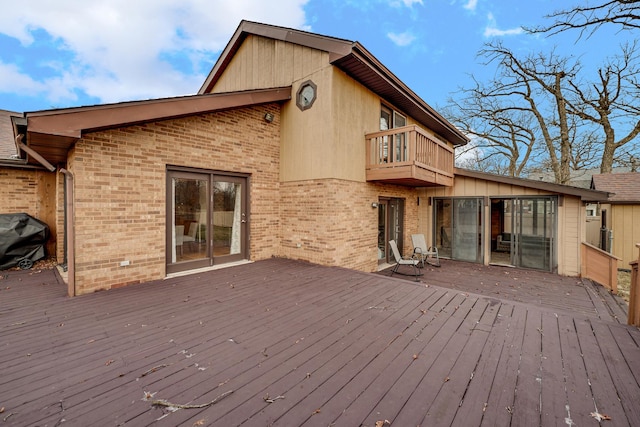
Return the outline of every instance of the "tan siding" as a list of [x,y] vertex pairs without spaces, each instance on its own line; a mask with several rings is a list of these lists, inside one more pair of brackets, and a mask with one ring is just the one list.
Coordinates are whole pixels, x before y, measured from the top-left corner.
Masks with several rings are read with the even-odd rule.
[[565,196],[563,202],[563,206],[558,208],[558,268],[560,274],[571,276],[576,276],[580,275],[580,269],[579,265],[581,245],[582,227],[583,219],[585,215],[584,207],[578,198]]
[[322,68],[328,66],[328,53],[293,44],[252,35],[250,35],[239,48],[224,72],[211,91],[212,93],[216,93],[287,86],[298,80],[305,79]]
[[640,243],[640,205],[611,205],[609,210],[611,217],[611,228],[613,231],[613,244],[612,253],[622,260],[618,263],[618,268],[630,269],[629,263],[638,258],[638,250],[635,246],[636,243]]
[[294,96],[303,80],[311,79],[317,86],[317,98],[310,109],[302,111],[295,105],[295,100],[287,103],[283,108],[281,166],[281,181],[291,181],[332,177],[331,170],[334,166],[332,160],[334,153],[331,148],[334,141],[331,137],[332,125],[329,120],[331,108],[331,101],[330,68],[324,68],[300,81],[296,81],[293,87]]
[[380,98],[340,71],[333,69],[333,113],[330,121],[334,124],[333,131],[333,143],[332,147],[336,169],[335,174],[349,180],[365,182],[365,166],[366,148],[364,135],[368,132],[379,130]]
[[537,190],[524,187],[516,186],[473,178],[465,177],[457,175],[454,180],[454,187],[448,187],[434,188],[425,189],[425,195],[432,197],[464,197],[487,196],[491,197],[495,196],[536,195],[554,195]]
[[[420,189],[419,194],[422,200],[419,210],[420,220],[420,229],[431,242],[432,236],[431,225],[433,221],[432,211],[434,207],[429,205],[429,198],[440,197],[505,197],[518,196],[557,195],[550,193],[546,193],[539,190],[467,177],[455,176],[455,187],[430,188]],[[578,198],[565,195],[563,205],[558,207],[558,274],[573,276],[580,274],[579,263],[580,245],[584,231],[581,222],[584,217],[584,208]],[[489,224],[489,207],[484,208],[485,217],[484,232],[486,236],[490,235]],[[485,261],[489,263],[488,248],[485,248]]]
[[[360,182],[365,182],[365,133],[379,131],[380,98],[372,92],[330,64],[328,53],[318,50],[289,43],[251,35],[243,43],[214,87],[211,92],[224,92],[291,85],[293,97],[304,80],[312,80],[317,86],[317,98],[311,109],[300,111],[293,100],[285,104],[282,111],[281,181],[301,181],[315,179],[343,179]],[[417,122],[411,117],[407,116],[408,125]]]

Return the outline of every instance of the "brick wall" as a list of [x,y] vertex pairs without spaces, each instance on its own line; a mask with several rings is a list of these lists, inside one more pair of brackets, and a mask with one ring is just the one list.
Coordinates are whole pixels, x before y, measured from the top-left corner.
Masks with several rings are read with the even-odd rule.
[[37,198],[38,191],[37,187],[38,183],[38,174],[43,173],[35,170],[27,170],[3,168],[0,172],[0,213],[27,213],[33,216],[37,216],[39,204]]
[[[276,256],[305,260],[324,265],[339,266],[374,272],[377,268],[377,245],[378,211],[370,206],[381,197],[405,198],[404,239],[406,253],[411,251],[410,234],[418,230],[417,191],[411,188],[332,179],[279,183],[280,162],[279,105],[273,104],[145,124],[87,134],[71,149],[67,168],[74,174],[74,220],[76,261],[75,272],[77,294],[164,278],[166,261],[166,186],[168,165],[249,174],[250,206],[250,259],[255,260]],[[272,124],[266,123],[262,118],[267,109],[277,117]],[[119,262],[129,260],[130,266],[121,267]]]
[[8,168],[0,168],[0,213],[26,213],[44,222],[49,226],[51,233],[50,238],[46,245],[47,253],[55,256],[56,252],[57,227],[56,216],[56,174],[43,170]]
[[[279,178],[279,106],[274,104],[233,110],[91,133],[83,137],[71,151],[68,165],[75,181],[76,290],[78,294],[157,279],[165,278],[166,188],[166,167],[171,165],[250,174],[251,228],[250,258],[256,260],[272,256],[277,250],[280,232],[278,202]],[[274,123],[267,123],[262,118],[267,110],[276,116]],[[119,267],[122,260],[129,260],[131,264],[126,267]]]
[[373,202],[378,202],[379,197],[405,198],[404,235],[404,254],[410,253],[412,249],[410,235],[417,232],[418,225],[417,190],[407,187],[330,179],[281,183],[282,245],[280,255],[289,258],[304,260],[324,265],[345,267],[369,272],[377,270],[378,211],[371,206]]

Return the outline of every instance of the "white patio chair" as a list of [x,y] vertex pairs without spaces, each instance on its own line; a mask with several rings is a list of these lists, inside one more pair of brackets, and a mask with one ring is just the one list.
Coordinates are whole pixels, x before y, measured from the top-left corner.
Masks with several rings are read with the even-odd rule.
[[[405,275],[411,275],[415,276],[417,282],[419,280],[419,276],[423,275],[419,272],[418,266],[419,260],[414,258],[403,258],[400,254],[396,242],[392,239],[389,243],[396,261],[396,264],[393,268],[390,275],[391,276],[395,273]],[[404,265],[413,267],[414,274],[409,274],[398,271],[400,267]]]
[[195,222],[191,222],[189,225],[188,231],[183,237],[183,241],[186,242],[194,242],[196,241],[196,237],[197,229],[199,225]]
[[421,267],[425,267],[424,266],[425,261],[430,265],[437,267],[441,266],[439,259],[438,251],[437,247],[433,246],[429,247],[427,246],[425,238],[423,234],[411,234],[412,243],[414,248],[413,257],[420,259]]
[[183,254],[184,232],[184,225],[176,225],[175,228],[175,232],[174,239],[175,247],[179,249],[179,252],[181,256]]

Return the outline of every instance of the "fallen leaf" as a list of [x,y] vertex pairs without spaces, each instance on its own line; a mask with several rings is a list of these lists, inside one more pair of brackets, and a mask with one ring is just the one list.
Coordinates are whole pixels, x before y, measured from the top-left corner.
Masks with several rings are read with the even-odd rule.
[[108,366],[114,362],[115,361],[110,359],[105,362],[105,366]]
[[2,413],[6,410],[5,409],[4,407],[0,407],[0,413]]
[[391,425],[391,422],[388,420],[380,420],[375,422],[375,427],[383,427],[385,425]]
[[451,379],[448,377],[446,377],[444,381],[445,382],[447,382]]
[[316,409],[313,413],[313,415],[317,414],[321,412],[321,409]]
[[599,412],[591,412],[590,415],[598,421],[609,420],[611,420],[611,417],[607,415],[598,413]]
[[415,361],[418,357],[418,355],[416,354],[415,355],[414,353],[413,358]]
[[200,426],[204,425],[205,421],[204,417],[203,419],[201,419],[197,421],[193,424],[194,427],[199,426]]
[[148,401],[152,399],[157,392],[153,392],[144,391],[142,400],[144,401]]

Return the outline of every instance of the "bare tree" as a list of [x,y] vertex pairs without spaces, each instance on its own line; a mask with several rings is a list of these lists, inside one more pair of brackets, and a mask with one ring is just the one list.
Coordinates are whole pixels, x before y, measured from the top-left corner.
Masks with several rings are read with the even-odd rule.
[[[640,133],[640,106],[637,101],[640,96],[640,85],[638,81],[639,72],[636,43],[622,47],[622,54],[608,61],[604,66],[598,69],[597,81],[586,84],[572,80],[568,81],[576,98],[569,103],[569,112],[574,115],[601,128],[602,132],[602,153],[600,165],[601,173],[610,173],[613,167],[616,150],[633,141]],[[621,132],[622,136],[616,136],[617,129]]]
[[508,164],[505,158],[489,151],[486,153],[482,147],[478,147],[475,149],[468,147],[472,144],[468,144],[463,148],[456,148],[456,165],[457,167],[502,175],[508,175]]
[[616,154],[614,161],[614,163],[620,166],[628,168],[632,172],[640,172],[640,144],[636,144],[625,146],[623,150]]
[[599,147],[602,139],[598,129],[594,129],[593,127],[579,126],[578,121],[579,120],[576,116],[572,116],[573,123],[571,129],[571,152],[570,167],[571,171],[599,168],[600,164],[600,152]]
[[[570,116],[567,109],[568,103],[565,94],[567,87],[567,80],[574,77],[580,68],[577,61],[571,62],[552,53],[549,55],[539,54],[520,59],[499,42],[494,42],[486,44],[478,54],[486,58],[486,64],[496,63],[498,71],[496,77],[487,85],[477,85],[472,89],[462,91],[467,93],[467,102],[482,103],[486,118],[491,116],[490,110],[497,109],[489,125],[494,129],[484,128],[482,132],[484,138],[489,140],[488,135],[494,137],[494,145],[498,139],[503,142],[508,135],[518,136],[520,145],[533,148],[535,140],[540,140],[545,147],[549,162],[557,183],[567,183],[570,178],[571,150]],[[507,120],[510,124],[500,123],[498,119]],[[530,157],[530,152],[520,160]],[[506,145],[514,146],[512,142]]]
[[546,26],[527,28],[527,31],[534,33],[547,33],[551,35],[557,34],[569,30],[576,29],[580,31],[580,36],[583,36],[586,32],[588,37],[604,24],[613,24],[618,25],[623,29],[636,29],[640,28],[640,0],[608,0],[592,6],[587,5],[583,6],[579,5],[569,9],[559,10],[545,17],[554,20],[553,24]]
[[[462,90],[464,97],[457,101],[450,100],[452,121],[463,130],[476,138],[478,145],[484,147],[483,157],[500,156],[508,158],[506,170],[509,175],[518,176],[528,169],[545,164],[553,172],[555,183],[565,184],[570,182],[571,171],[599,166],[602,173],[610,172],[614,164],[626,162],[622,149],[637,147],[636,139],[640,132],[640,105],[636,104],[640,96],[640,72],[635,44],[626,46],[620,55],[614,57],[598,70],[597,76],[590,81],[582,78],[583,72],[578,60],[557,56],[553,51],[549,54],[532,54],[521,59],[497,41],[485,45],[479,54],[486,59],[486,64],[497,64],[497,74],[490,82],[482,84],[475,81],[472,88]],[[539,145],[545,148],[544,156],[537,153]]]
[[[469,89],[463,89],[464,96],[458,101],[452,99],[448,100],[450,105],[446,113],[454,124],[472,138],[473,143],[467,148],[461,148],[473,151],[472,161],[467,162],[465,166],[469,168],[496,172],[516,177],[521,175],[531,157],[537,139],[535,130],[536,126],[531,123],[533,117],[519,107],[502,102],[501,97],[485,96],[492,91],[483,87],[480,83],[476,82],[475,88]],[[458,150],[456,154],[464,156],[466,152]]]

